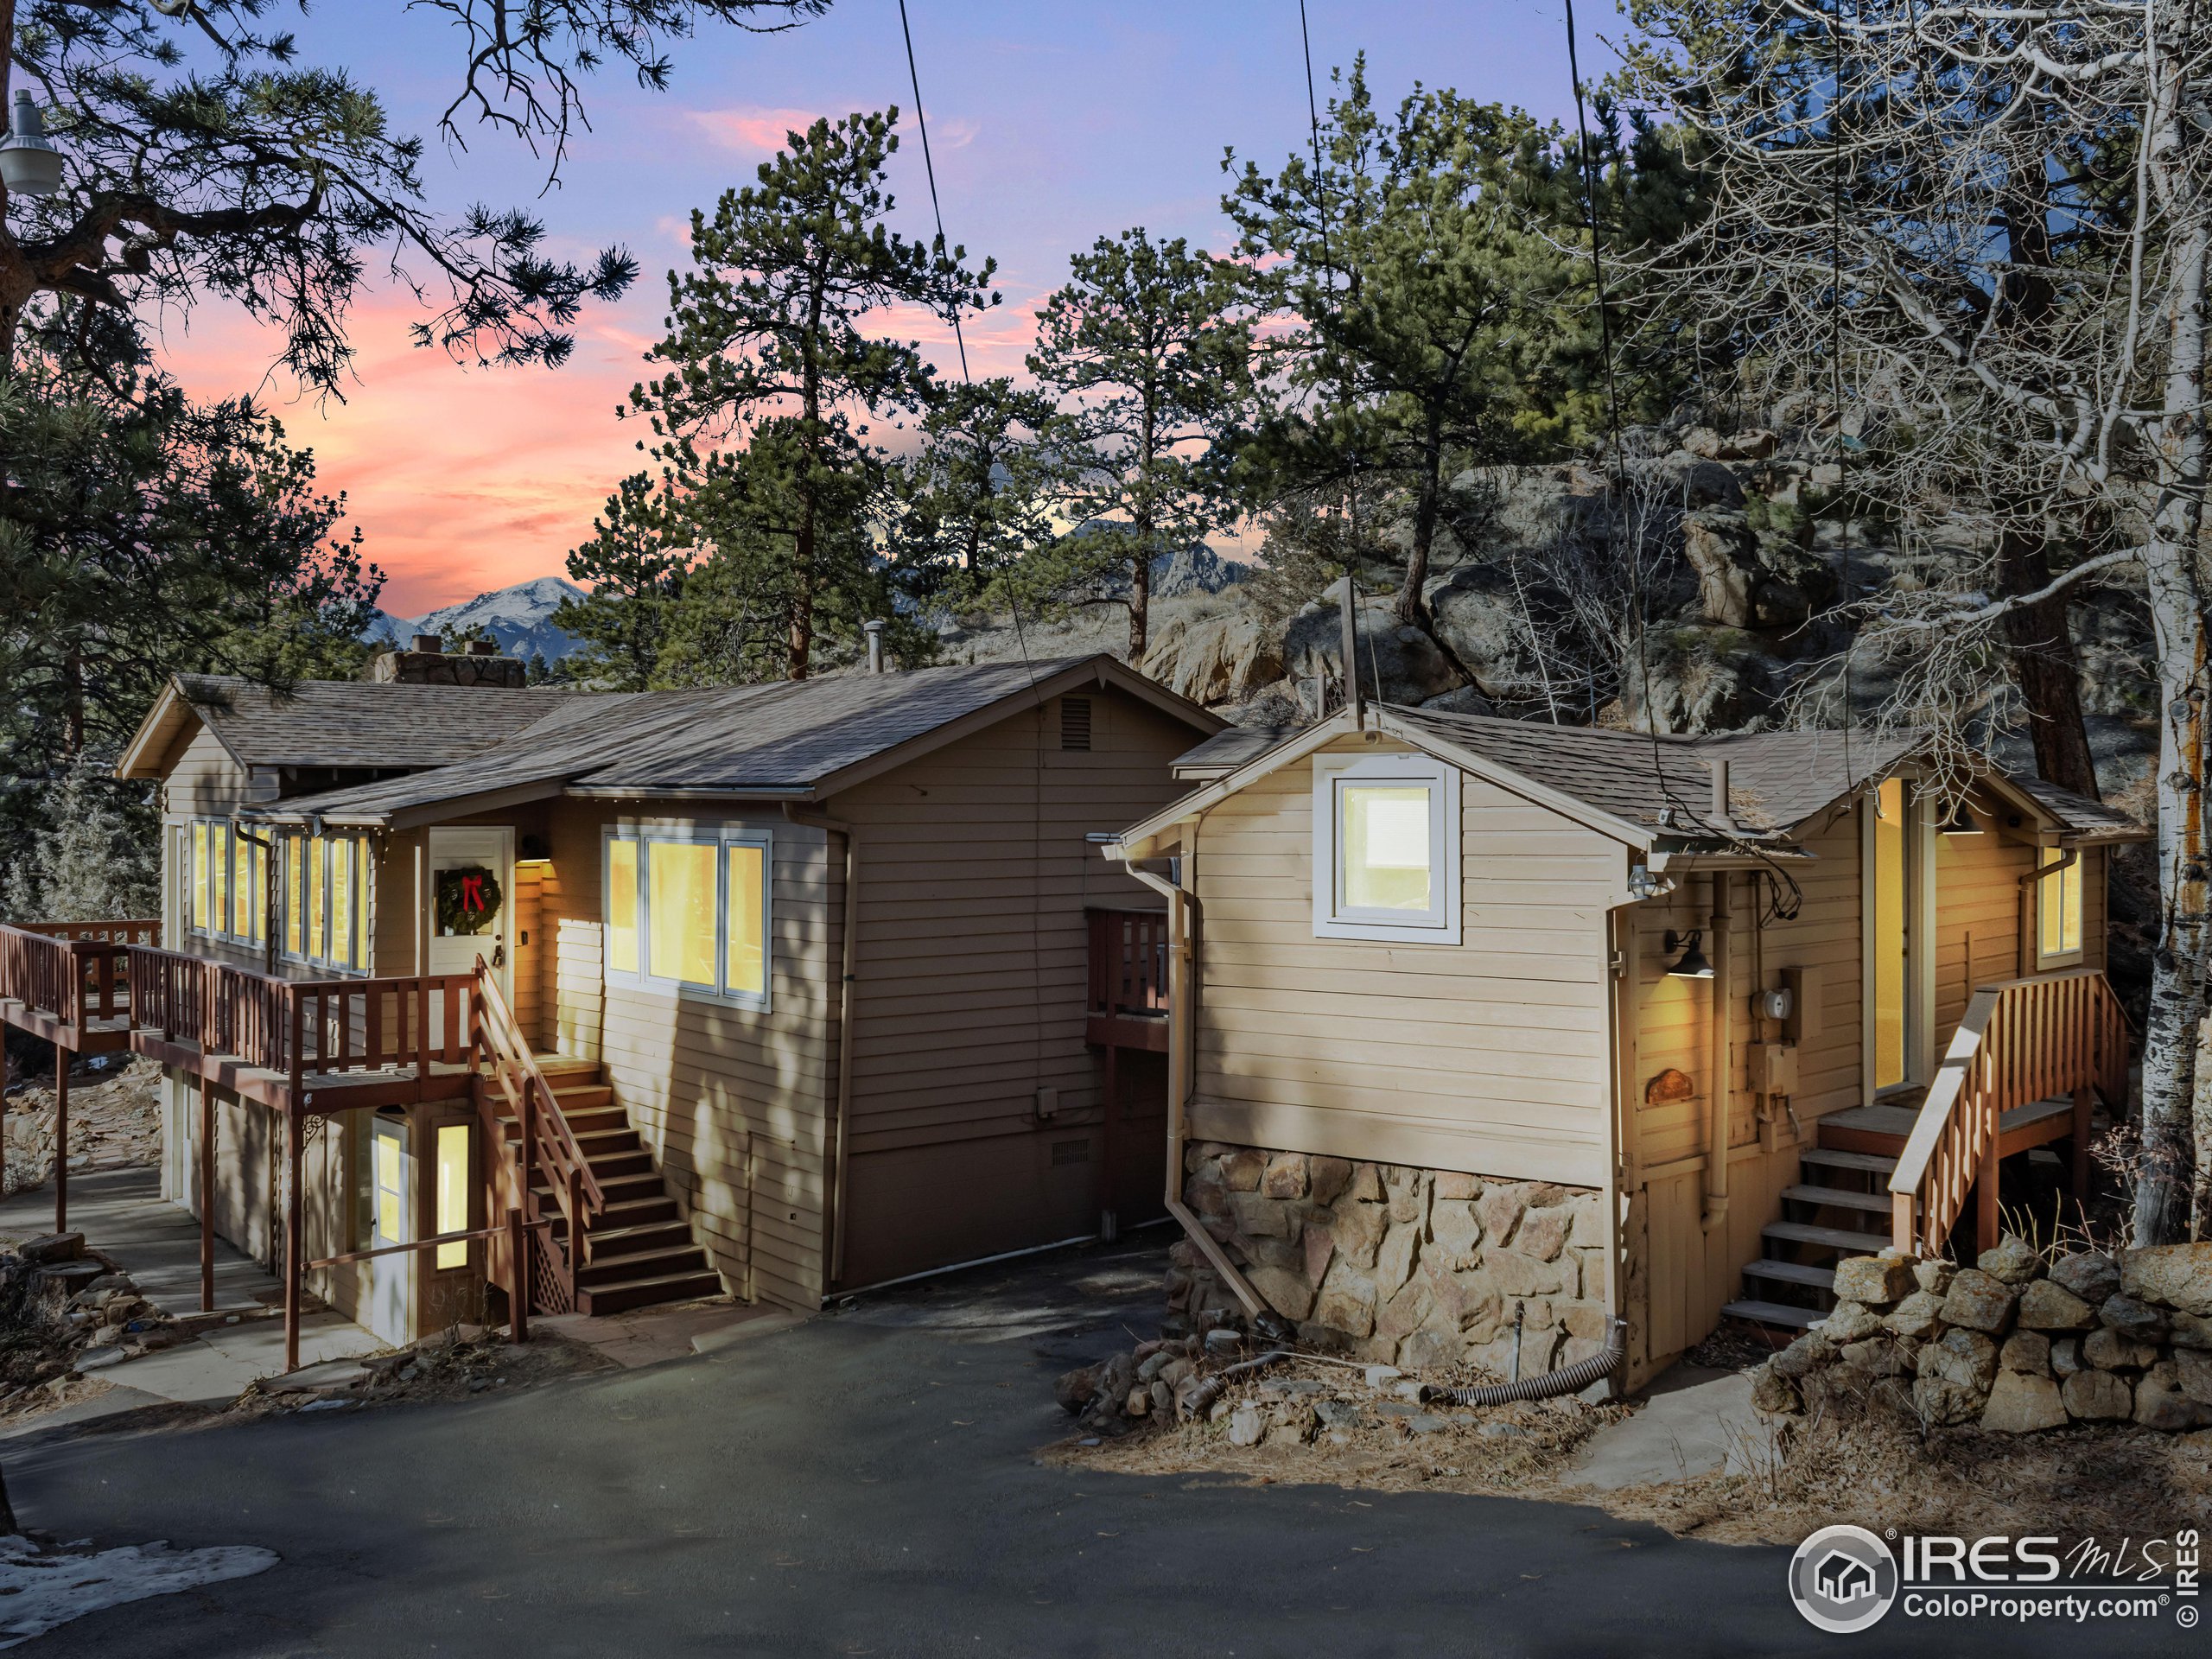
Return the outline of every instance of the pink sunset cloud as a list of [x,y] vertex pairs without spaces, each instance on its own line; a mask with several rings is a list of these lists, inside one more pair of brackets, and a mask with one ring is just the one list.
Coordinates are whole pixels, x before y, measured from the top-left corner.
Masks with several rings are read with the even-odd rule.
[[814,112],[796,109],[741,106],[722,110],[685,111],[688,120],[718,144],[728,149],[768,155],[785,147],[791,132],[804,132],[818,118]]

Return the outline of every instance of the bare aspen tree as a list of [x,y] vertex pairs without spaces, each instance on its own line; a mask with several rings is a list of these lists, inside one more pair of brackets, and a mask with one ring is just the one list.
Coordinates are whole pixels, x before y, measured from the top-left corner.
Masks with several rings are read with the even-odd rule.
[[[2207,1003],[2206,832],[2205,275],[2212,237],[2212,20],[2190,0],[1643,0],[1630,78],[1685,122],[1716,169],[1714,210],[1698,232],[1688,293],[1675,294],[1714,354],[1752,377],[1754,395],[1792,395],[1834,443],[1839,490],[1897,521],[1917,556],[1922,582],[1846,597],[1858,661],[1885,658],[1901,672],[1888,717],[1956,717],[1985,706],[2006,652],[2037,626],[2063,629],[2063,601],[2097,583],[2132,585],[2148,607],[2154,631],[2161,739],[2155,788],[2161,912],[2144,1059],[2142,1171],[2135,1193],[2137,1243],[2166,1242],[2191,1231],[2191,1173],[2212,1168],[2212,1090],[2194,1107],[2196,1040]],[[2212,1192],[2195,1179],[2195,1228],[2212,1222]]]

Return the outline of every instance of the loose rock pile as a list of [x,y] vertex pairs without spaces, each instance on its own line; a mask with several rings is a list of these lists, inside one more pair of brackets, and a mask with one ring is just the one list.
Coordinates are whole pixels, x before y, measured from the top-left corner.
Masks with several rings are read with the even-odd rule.
[[1754,1403],[1770,1413],[1801,1413],[1810,1404],[1877,1388],[1896,1395],[1927,1423],[2022,1434],[2083,1423],[2129,1423],[2173,1432],[2212,1426],[2212,1242],[2107,1253],[2081,1251],[2047,1263],[2031,1244],[2009,1235],[1970,1268],[1887,1255],[1847,1259],[1836,1268],[1834,1310],[1755,1373]]
[[1392,1430],[1408,1439],[1471,1428],[1481,1438],[1507,1440],[1529,1438],[1529,1421],[1565,1420],[1586,1410],[1573,1398],[1518,1406],[1482,1419],[1422,1403],[1423,1382],[1387,1364],[1349,1365],[1296,1353],[1262,1368],[1249,1363],[1259,1355],[1232,1330],[1219,1326],[1204,1336],[1147,1341],[1096,1365],[1065,1372],[1056,1383],[1056,1400],[1090,1433],[1106,1439],[1184,1421],[1217,1425],[1230,1448],[1246,1448],[1264,1443],[1347,1445],[1358,1431]]
[[178,1333],[173,1319],[141,1297],[132,1279],[108,1257],[86,1249],[82,1233],[70,1232],[30,1240],[15,1252],[0,1255],[0,1413],[32,1403],[38,1391],[173,1343]]

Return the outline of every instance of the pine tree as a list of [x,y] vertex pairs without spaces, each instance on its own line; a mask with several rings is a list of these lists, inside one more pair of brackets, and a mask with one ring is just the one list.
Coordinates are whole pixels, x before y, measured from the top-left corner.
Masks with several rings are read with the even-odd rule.
[[1239,312],[1237,276],[1226,264],[1178,238],[1155,242],[1141,226],[1071,257],[1072,281],[1050,296],[1038,315],[1037,340],[1027,365],[1046,391],[1065,401],[1063,461],[1071,474],[1064,508],[1079,529],[1057,550],[1061,582],[1069,587],[1105,571],[1127,579],[1129,658],[1138,661],[1147,649],[1151,567],[1154,559],[1228,523],[1236,515],[1215,442],[1249,410],[1251,330]]
[[[753,528],[773,524],[787,536],[747,543],[751,611],[772,600],[784,626],[783,671],[792,680],[809,677],[823,625],[849,645],[858,620],[851,601],[873,569],[863,528],[880,511],[885,474],[880,448],[869,442],[869,420],[920,410],[932,395],[934,373],[915,345],[866,333],[870,315],[902,303],[950,317],[999,302],[988,286],[995,264],[968,270],[964,248],[916,244],[886,228],[896,204],[886,188],[885,162],[896,148],[896,110],[818,121],[760,168],[757,185],[724,193],[712,218],[692,214],[692,272],[671,274],[669,331],[651,356],[674,367],[632,391],[632,407],[650,420],[662,474],[655,482],[662,553],[706,546],[682,528],[698,517],[690,502],[719,494]],[[752,455],[739,467],[715,447],[733,436],[748,440]]]

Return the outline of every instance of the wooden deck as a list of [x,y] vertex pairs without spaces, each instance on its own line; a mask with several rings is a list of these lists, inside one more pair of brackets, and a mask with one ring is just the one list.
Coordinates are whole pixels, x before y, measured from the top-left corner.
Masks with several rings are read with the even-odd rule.
[[[1920,1106],[1885,1102],[1827,1115],[1819,1120],[1820,1146],[1832,1149],[1894,1156],[1910,1138],[1920,1116]],[[1999,1122],[1999,1156],[2006,1156],[2066,1138],[2071,1133],[2074,1103],[2069,1096],[2055,1096],[2012,1108],[2000,1114]]]

